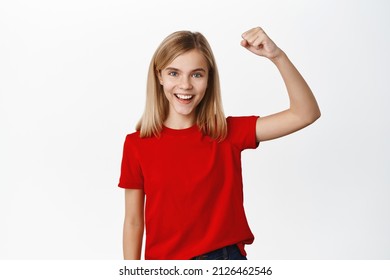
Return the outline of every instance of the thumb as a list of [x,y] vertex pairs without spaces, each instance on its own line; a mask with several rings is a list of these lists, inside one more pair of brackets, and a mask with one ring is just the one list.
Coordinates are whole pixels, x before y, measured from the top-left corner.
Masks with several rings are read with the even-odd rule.
[[241,46],[245,47],[246,48],[250,47],[249,46],[249,42],[248,44],[247,40],[243,39],[241,42]]

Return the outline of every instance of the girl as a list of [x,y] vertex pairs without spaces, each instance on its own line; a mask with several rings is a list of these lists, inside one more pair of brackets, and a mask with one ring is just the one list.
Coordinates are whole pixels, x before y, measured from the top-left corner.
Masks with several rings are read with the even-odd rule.
[[225,118],[222,107],[218,71],[212,51],[207,41],[202,34],[185,31],[176,32],[167,37],[157,49],[150,64],[147,85],[147,97],[145,111],[134,133],[127,136],[125,140],[119,186],[125,189],[125,216],[123,236],[124,259],[140,259],[145,224],[146,232],[145,259],[246,259],[244,245],[253,243],[254,237],[247,222],[243,206],[241,163],[240,154],[245,149],[256,148],[260,142],[277,138],[299,130],[312,123],[320,117],[320,111],[315,98],[303,78],[285,54],[267,35],[261,28],[257,27],[242,34],[241,46],[257,55],[270,59],[277,67],[285,83],[290,101],[290,106],[287,110],[268,116],[260,118],[256,116]]

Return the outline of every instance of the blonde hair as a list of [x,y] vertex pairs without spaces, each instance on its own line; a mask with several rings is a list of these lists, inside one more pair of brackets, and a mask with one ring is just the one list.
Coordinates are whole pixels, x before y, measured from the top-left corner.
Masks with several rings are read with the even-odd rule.
[[154,135],[158,137],[163,127],[163,122],[167,119],[169,108],[169,103],[158,80],[158,73],[163,69],[177,57],[191,50],[196,49],[204,56],[209,68],[208,85],[204,96],[202,100],[196,108],[196,122],[203,134],[208,135],[214,139],[223,140],[227,134],[227,125],[225,116],[223,110],[218,70],[211,48],[205,37],[200,32],[181,31],[173,33],[164,39],[155,52],[151,60],[148,73],[147,82],[146,103],[144,112],[136,127],[140,132],[140,137],[150,137]]

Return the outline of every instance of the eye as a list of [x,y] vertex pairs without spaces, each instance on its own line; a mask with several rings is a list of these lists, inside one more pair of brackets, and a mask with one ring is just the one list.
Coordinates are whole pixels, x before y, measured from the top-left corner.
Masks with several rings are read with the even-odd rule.
[[178,74],[176,71],[172,71],[168,72],[168,75],[171,76],[175,77],[179,75]]
[[204,76],[200,73],[198,72],[197,72],[192,75],[194,78],[200,78]]

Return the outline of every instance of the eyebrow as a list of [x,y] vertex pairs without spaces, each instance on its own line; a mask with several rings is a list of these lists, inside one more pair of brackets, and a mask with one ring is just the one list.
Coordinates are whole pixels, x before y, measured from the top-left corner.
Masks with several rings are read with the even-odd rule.
[[[169,71],[175,71],[180,72],[181,70],[176,68],[170,67],[163,69]],[[190,71],[193,72],[198,72],[200,71],[205,72],[207,71],[203,68],[197,68],[195,69]]]

